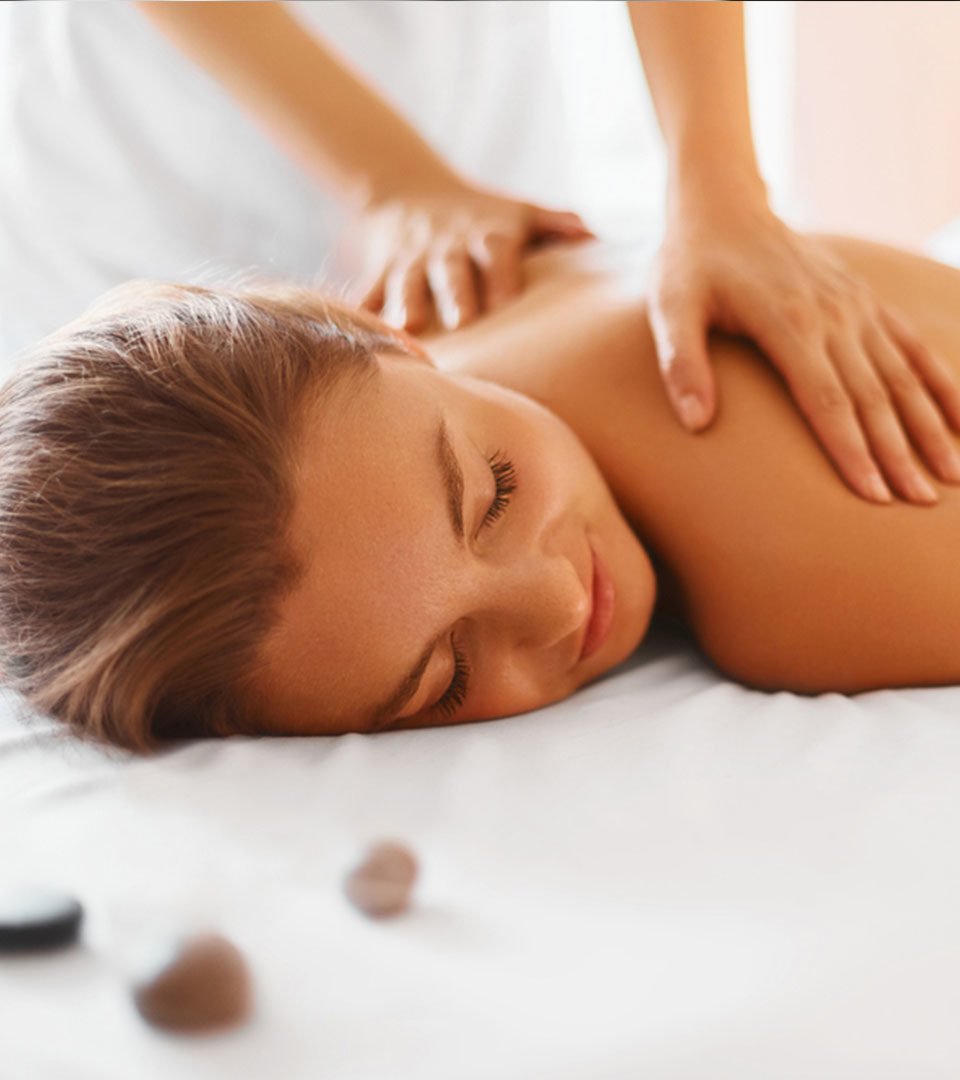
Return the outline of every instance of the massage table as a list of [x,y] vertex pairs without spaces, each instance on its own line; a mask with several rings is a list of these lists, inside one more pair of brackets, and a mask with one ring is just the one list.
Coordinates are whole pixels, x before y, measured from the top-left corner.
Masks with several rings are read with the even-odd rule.
[[[79,945],[45,954],[0,957],[0,1075],[11,1080],[160,1080],[215,1077],[335,1078],[339,1080],[856,1080],[953,1080],[960,1072],[960,687],[812,696],[751,691],[720,676],[687,638],[660,628],[618,669],[559,705],[500,721],[370,736],[201,740],[174,743],[153,758],[81,744],[8,698],[0,720],[0,883],[40,882],[73,892],[87,909]],[[223,933],[245,953],[254,982],[254,1008],[246,1024],[211,1035],[179,1035],[150,1028],[135,1011],[129,989],[132,960],[151,936],[207,929]],[[409,844],[421,867],[410,910],[391,919],[371,920],[349,905],[342,879],[369,843],[386,837]]]

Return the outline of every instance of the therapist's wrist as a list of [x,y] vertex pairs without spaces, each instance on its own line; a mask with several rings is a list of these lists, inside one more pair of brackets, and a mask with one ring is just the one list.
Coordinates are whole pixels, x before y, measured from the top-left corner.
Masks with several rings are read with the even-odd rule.
[[719,210],[729,206],[759,210],[769,210],[769,192],[763,177],[752,162],[725,158],[720,155],[713,158],[703,157],[694,161],[671,165],[668,175],[667,198],[667,214],[688,213],[692,207],[715,207]]
[[354,188],[350,200],[358,211],[366,212],[390,203],[428,196],[442,196],[459,195],[470,189],[470,185],[441,158],[429,151],[423,153],[411,154],[403,160],[390,162],[390,168],[383,168],[384,162],[378,163],[378,167],[365,173]]

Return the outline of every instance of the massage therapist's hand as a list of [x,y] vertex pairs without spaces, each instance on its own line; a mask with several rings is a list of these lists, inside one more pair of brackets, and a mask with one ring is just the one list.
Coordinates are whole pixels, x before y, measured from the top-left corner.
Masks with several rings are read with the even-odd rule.
[[395,326],[415,333],[429,326],[435,318],[448,330],[464,326],[486,310],[492,310],[523,291],[522,256],[527,247],[553,240],[578,240],[593,236],[576,213],[554,210],[489,192],[453,178],[411,190],[393,192],[370,202],[361,213],[355,240],[359,240],[366,284],[361,304]]
[[916,503],[935,503],[938,494],[918,466],[910,440],[937,478],[960,484],[960,458],[949,436],[947,421],[960,432],[960,389],[950,367],[922,343],[907,322],[813,238],[794,233],[768,209],[765,197],[702,194],[698,197],[691,192],[674,198],[648,293],[649,311],[660,367],[673,408],[683,423],[696,432],[710,423],[717,407],[716,388],[706,347],[708,327],[751,338],[783,376],[799,408],[848,485],[870,501],[890,501],[889,484],[901,497]]

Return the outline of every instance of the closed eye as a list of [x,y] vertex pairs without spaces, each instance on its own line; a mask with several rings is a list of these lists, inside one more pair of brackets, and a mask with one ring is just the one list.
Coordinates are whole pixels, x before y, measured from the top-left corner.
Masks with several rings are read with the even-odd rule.
[[[513,463],[500,450],[487,459],[495,480],[495,494],[481,524],[481,528],[490,526],[504,514],[517,487],[516,469]],[[466,656],[453,636],[451,644],[454,660],[454,672],[450,683],[444,693],[431,710],[447,718],[452,717],[464,703],[468,693],[471,669]]]
[[495,480],[495,495],[484,517],[481,527],[489,526],[502,516],[509,505],[511,498],[517,487],[516,470],[511,460],[504,455],[501,451],[497,451],[488,461]]
[[466,698],[469,685],[470,671],[470,666],[456,639],[452,637],[451,643],[454,659],[454,673],[448,688],[434,706],[433,710],[448,718],[453,716],[462,705]]

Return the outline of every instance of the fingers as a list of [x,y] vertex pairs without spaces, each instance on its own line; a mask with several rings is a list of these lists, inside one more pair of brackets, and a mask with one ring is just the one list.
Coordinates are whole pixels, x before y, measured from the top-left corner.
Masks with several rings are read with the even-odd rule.
[[887,331],[938,404],[956,432],[960,432],[960,386],[952,369],[942,357],[932,352],[916,335],[901,316],[889,308],[881,308],[880,315]]
[[[908,358],[898,350],[894,341],[881,330],[875,327],[868,330],[864,343],[885,386],[887,398],[886,407],[893,415],[895,410],[918,451],[934,473],[946,482],[960,483],[960,457],[944,419],[922,377],[911,365]],[[929,486],[918,467],[915,471],[920,480],[920,487]]]
[[432,323],[435,312],[445,329],[454,330],[473,322],[484,309],[493,309],[518,293],[523,286],[520,265],[521,247],[504,238],[484,237],[469,248],[462,242],[453,242],[395,264],[366,294],[361,305],[381,315],[388,324],[413,332],[423,331]]
[[474,267],[464,244],[456,244],[437,253],[429,259],[427,272],[429,284],[434,297],[438,313],[445,328],[452,330],[473,321],[479,312],[479,306]]
[[[918,505],[933,505],[940,497],[916,459],[918,453],[936,475],[947,482],[960,482],[960,459],[942,415],[924,381],[879,320],[860,327],[847,324],[824,338],[812,333],[779,332],[775,339],[757,340],[783,374],[800,409],[836,467],[852,489],[873,502],[890,502],[892,489],[900,497]],[[929,366],[937,379],[935,360]]]
[[785,376],[798,407],[843,478],[853,490],[867,500],[880,503],[890,503],[892,494],[873,460],[862,429],[845,388],[830,365],[825,363],[807,371],[804,377],[791,379]]
[[394,264],[386,276],[385,297],[382,314],[384,321],[393,326],[414,333],[424,329],[430,324],[433,314],[433,306],[429,289],[424,255],[417,255]]
[[[869,362],[859,341],[851,337],[833,344],[831,352],[835,369],[843,375],[838,380],[841,393],[848,398],[851,406],[849,411],[841,407],[834,412],[846,424],[862,429],[864,446],[857,440],[857,455],[844,452],[842,439],[837,439],[834,459],[849,478],[862,477],[862,485],[870,485],[879,495],[880,487],[871,476],[875,462],[890,487],[904,499],[921,504],[931,504],[938,501],[938,494],[920,468],[904,431],[903,414],[898,415],[893,398],[880,370]],[[882,501],[890,501],[891,496],[887,490]],[[874,349],[882,348],[879,342],[874,342]]]
[[[799,409],[843,479],[854,492],[874,503],[889,503],[893,497],[872,453],[867,433],[887,446],[886,460],[896,466],[895,473],[903,478],[911,469],[896,429],[884,412],[884,394],[869,363],[858,355],[857,345],[851,343],[852,332],[842,325],[831,348],[828,335],[822,328],[817,303],[794,297],[778,303],[755,301],[756,322],[753,335],[757,343],[784,378]],[[861,410],[856,409],[850,387],[858,396]],[[862,416],[869,416],[868,423],[862,423]],[[899,489],[907,488],[904,478]],[[846,379],[840,374],[846,368]]]
[[595,234],[588,228],[579,215],[573,212],[552,210],[540,207],[531,207],[532,213],[531,238],[537,240],[562,239],[566,240],[587,239],[596,239]]
[[522,257],[525,243],[521,237],[505,233],[485,232],[475,236],[470,243],[458,239],[436,244],[431,251],[401,260],[372,286],[362,304],[375,312],[382,310],[384,319],[392,325],[415,332],[426,328],[432,320],[434,308],[443,326],[449,330],[458,329],[474,321],[482,311],[494,310],[521,293],[523,286]]
[[524,248],[524,241],[519,235],[496,232],[484,232],[475,236],[468,246],[459,242],[441,250],[428,261],[428,278],[443,325],[448,329],[456,329],[474,321],[482,311],[493,311],[521,293],[523,288],[522,256]]
[[648,287],[649,315],[658,357],[673,408],[692,430],[702,428],[714,411],[715,392],[705,338],[709,324],[753,339],[785,380],[800,411],[843,478],[855,492],[872,501],[890,502],[893,493],[918,504],[933,504],[940,498],[922,464],[944,482],[960,483],[960,457],[955,433],[960,434],[960,381],[951,366],[919,340],[909,323],[874,296],[869,286],[848,273],[842,262],[810,238],[801,238],[763,217],[731,226],[717,219],[698,232],[667,232]]
[[450,192],[388,201],[365,213],[362,235],[367,266],[380,272],[366,292],[360,305],[381,315],[395,326],[414,332],[430,327],[435,314],[446,329],[458,329],[475,320],[483,310],[494,310],[523,290],[522,256],[526,249],[543,239],[579,240],[593,235],[576,213],[548,209],[461,185]]
[[694,297],[678,293],[665,293],[662,298],[650,302],[649,317],[661,373],[671,406],[683,425],[690,431],[700,431],[709,424],[715,412],[715,387],[706,343],[707,318]]

